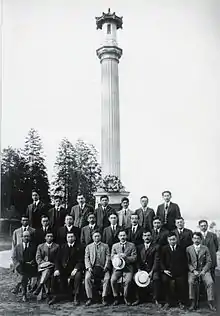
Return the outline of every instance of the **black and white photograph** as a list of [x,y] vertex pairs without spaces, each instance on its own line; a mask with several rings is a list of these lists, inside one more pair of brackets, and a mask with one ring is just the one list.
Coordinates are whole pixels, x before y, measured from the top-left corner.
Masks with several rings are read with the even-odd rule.
[[52,315],[61,316],[107,316],[140,315],[151,316],[220,316],[220,212],[219,203],[220,181],[220,5],[219,0],[44,0],[0,0],[1,37],[1,148],[0,258],[0,316]]

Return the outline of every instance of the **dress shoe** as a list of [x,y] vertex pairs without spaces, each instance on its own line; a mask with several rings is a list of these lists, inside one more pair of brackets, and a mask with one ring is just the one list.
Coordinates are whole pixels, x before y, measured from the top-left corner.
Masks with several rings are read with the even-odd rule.
[[124,302],[127,306],[131,306],[131,303],[125,298],[124,297]]
[[140,301],[138,300],[135,301],[130,305],[135,306],[139,305]]
[[165,305],[163,307],[164,310],[170,309],[168,308],[170,307],[168,303],[165,303]]
[[90,299],[87,300],[85,305],[88,306],[90,306],[92,304],[92,300]]
[[49,305],[53,305],[57,300],[56,296],[55,296],[51,298],[48,303]]
[[74,298],[74,302],[73,302],[75,306],[79,306],[80,304],[80,302],[78,296],[75,296]]
[[209,309],[212,311],[216,311],[216,309],[213,304],[212,302],[208,302]]
[[27,302],[27,298],[26,294],[24,295],[22,295],[22,302]]
[[108,305],[107,301],[105,297],[103,297],[102,300],[102,306],[107,306]]
[[155,301],[155,306],[158,308],[162,308],[162,306],[156,299]]
[[113,303],[113,306],[115,306],[119,305],[119,300],[117,299],[115,299]]

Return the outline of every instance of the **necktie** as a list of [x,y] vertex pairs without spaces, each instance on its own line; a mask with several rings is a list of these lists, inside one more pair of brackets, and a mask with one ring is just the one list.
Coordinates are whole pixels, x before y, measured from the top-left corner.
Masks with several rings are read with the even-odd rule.
[[148,244],[145,244],[145,250],[148,250],[149,247]]
[[135,227],[132,228],[132,233],[135,234]]
[[175,250],[173,245],[172,247],[172,251],[174,251]]
[[126,216],[126,208],[124,211],[124,215]]
[[155,235],[158,236],[158,233],[159,235],[157,228],[155,231]]
[[165,209],[165,215],[164,222],[167,223],[168,207],[168,204],[166,204]]
[[28,230],[26,229],[28,228],[24,227],[24,231]]
[[125,250],[125,245],[123,243],[122,245],[122,250],[123,254]]

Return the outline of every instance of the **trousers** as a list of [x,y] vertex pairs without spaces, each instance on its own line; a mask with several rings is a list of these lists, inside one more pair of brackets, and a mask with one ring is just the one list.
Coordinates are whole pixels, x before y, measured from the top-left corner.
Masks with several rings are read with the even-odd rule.
[[[88,271],[86,271],[85,278],[85,286],[86,294],[89,299],[92,299],[93,295],[92,294],[93,285],[97,276],[94,274],[92,274]],[[107,272],[104,273],[104,276],[102,284],[103,288],[102,289],[102,297],[106,297],[108,295],[109,291],[110,274],[108,270]]]
[[123,277],[123,293],[125,298],[127,298],[128,294],[129,287],[132,281],[133,273],[129,271],[130,272],[125,272],[122,270],[114,270],[112,274],[111,281],[111,285],[114,298],[118,296],[118,285],[117,281],[122,277]]
[[[206,272],[201,278],[205,286],[207,294],[207,297],[208,301],[213,301],[214,299],[214,283],[210,272]],[[189,272],[188,274],[189,292],[189,299],[194,300],[195,298],[195,283],[197,279],[197,278],[193,273]]]

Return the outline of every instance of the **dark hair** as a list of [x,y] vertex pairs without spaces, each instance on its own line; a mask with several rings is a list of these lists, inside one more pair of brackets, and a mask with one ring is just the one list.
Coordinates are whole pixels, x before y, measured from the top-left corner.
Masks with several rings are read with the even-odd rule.
[[121,228],[118,232],[118,236],[120,233],[121,232],[125,232],[127,236],[127,232],[126,229]]
[[198,223],[199,225],[204,222],[205,223],[208,225],[208,221],[204,219],[200,220]]
[[83,196],[85,198],[83,193],[82,192],[78,192],[77,195],[77,199],[79,196]]
[[47,234],[52,234],[54,237],[54,232],[52,230],[48,230],[45,235],[45,238]]
[[144,229],[142,233],[142,235],[146,233],[150,233],[152,236],[152,231],[148,229]]
[[184,218],[182,217],[179,217],[175,218],[175,220],[184,220]]
[[73,220],[73,216],[70,214],[66,214],[65,216],[65,220],[67,216],[72,217]]
[[138,217],[139,220],[139,215],[135,212],[130,215],[133,216],[134,215]]
[[32,195],[33,193],[37,193],[39,196],[39,190],[37,189],[33,189],[32,191]]
[[25,214],[24,213],[21,217],[21,219],[24,218],[29,219],[29,216]]
[[49,220],[49,216],[45,214],[44,213],[41,217],[41,221],[43,218],[48,218]]
[[114,211],[111,211],[108,215],[109,218],[111,215],[116,215],[117,219],[118,218],[118,214]]
[[87,215],[87,219],[88,219],[90,215],[94,215],[95,219],[96,217],[96,216],[93,212],[89,212]]
[[172,195],[171,192],[172,191],[166,190],[162,192],[162,197],[165,193],[169,193],[167,194]]
[[158,220],[162,221],[160,217],[158,216],[154,216],[153,219],[153,221]]
[[193,236],[192,234],[193,238],[195,236],[201,237],[199,238],[202,239],[202,235],[201,232],[193,232]]
[[145,195],[143,196],[141,196],[140,200],[144,198],[148,200],[149,200],[147,196]]
[[75,233],[70,231],[67,231],[66,236],[69,234],[72,234],[76,237]]
[[107,198],[109,201],[109,199],[108,195],[103,195],[100,197],[100,201],[105,198]]
[[129,203],[129,199],[127,197],[123,197],[121,200],[121,204],[122,203],[125,201]]
[[177,236],[175,232],[169,232],[168,236],[166,237],[169,238],[174,236],[177,237]]
[[99,229],[95,229],[92,233],[92,237],[95,233],[99,233],[101,236],[101,231]]
[[62,200],[62,197],[59,195],[55,195],[54,198],[55,201],[57,199]]

